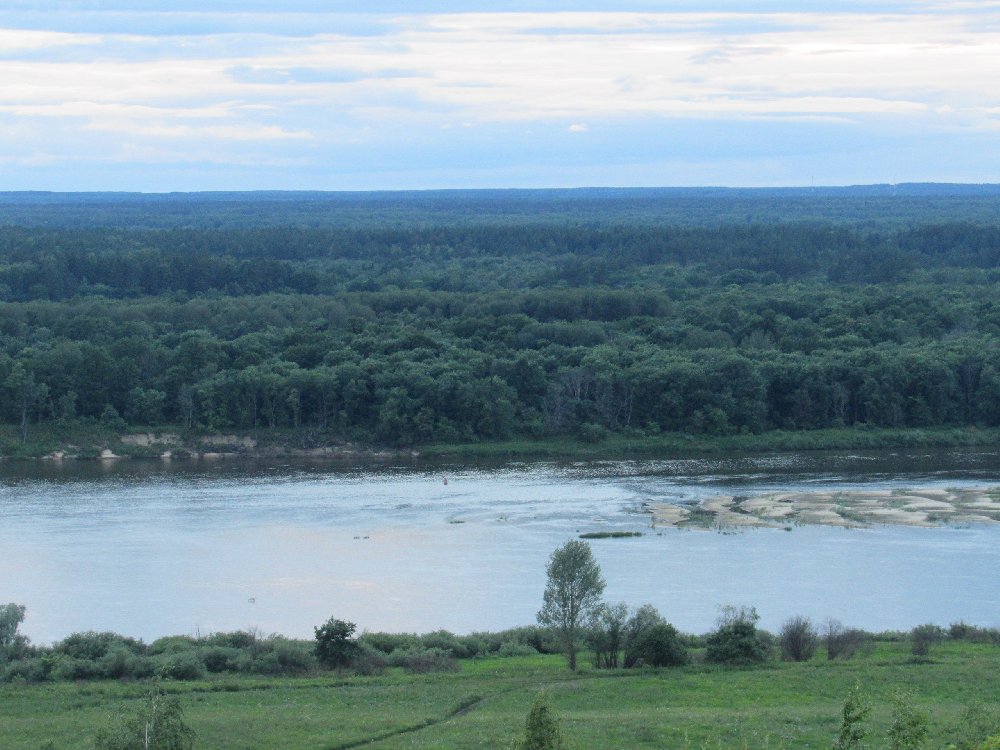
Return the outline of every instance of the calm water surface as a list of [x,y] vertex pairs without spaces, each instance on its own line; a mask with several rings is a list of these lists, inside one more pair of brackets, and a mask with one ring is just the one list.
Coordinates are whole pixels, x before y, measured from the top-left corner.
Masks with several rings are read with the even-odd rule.
[[356,466],[232,461],[0,463],[0,601],[26,604],[29,613],[22,631],[39,644],[82,630],[112,630],[145,638],[247,628],[311,638],[313,626],[334,615],[369,630],[424,631],[441,628],[464,632],[532,623],[541,601],[547,557],[556,546],[584,531],[642,530],[643,537],[591,542],[607,581],[606,600],[653,604],[682,630],[702,632],[712,628],[719,604],[754,604],[771,629],[795,613],[872,629],[907,628],[926,621],[1000,625],[1000,527],[848,530],[818,527],[724,533],[651,528],[640,507],[645,500],[694,501],[705,495],[782,489],[867,488],[980,485],[1000,482],[1000,453],[945,451],[916,453],[820,454],[657,461],[487,466],[411,465]]

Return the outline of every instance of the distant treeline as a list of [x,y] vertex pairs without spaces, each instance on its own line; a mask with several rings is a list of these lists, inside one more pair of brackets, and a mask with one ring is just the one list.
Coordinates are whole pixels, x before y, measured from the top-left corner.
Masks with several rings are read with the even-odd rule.
[[597,440],[609,432],[651,434],[666,430],[721,434],[864,424],[891,427],[1000,426],[1000,226],[967,221],[896,227],[872,209],[864,226],[812,222],[711,226],[610,225],[598,214],[592,227],[563,221],[478,224],[412,222],[393,227],[190,229],[0,229],[0,419],[26,427],[35,420],[101,420],[110,425],[178,425],[209,428],[298,427],[331,436],[401,445],[551,435]]

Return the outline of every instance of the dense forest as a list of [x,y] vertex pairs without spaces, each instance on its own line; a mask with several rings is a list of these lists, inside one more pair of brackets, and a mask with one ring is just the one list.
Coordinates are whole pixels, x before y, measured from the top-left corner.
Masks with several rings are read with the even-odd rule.
[[698,190],[470,191],[394,194],[0,195],[0,420],[27,428],[38,420],[213,429],[297,428],[319,440],[342,439],[398,445],[552,436],[594,440],[611,433],[686,432],[719,435],[846,426],[921,427],[1000,426],[1000,191],[994,186],[876,186],[865,189],[726,191]]

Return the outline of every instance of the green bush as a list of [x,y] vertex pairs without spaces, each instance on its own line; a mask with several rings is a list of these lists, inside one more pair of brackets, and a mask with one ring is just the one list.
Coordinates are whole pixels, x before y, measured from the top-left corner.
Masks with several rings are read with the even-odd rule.
[[681,640],[678,631],[670,624],[662,622],[651,626],[641,634],[635,647],[640,665],[656,667],[679,666],[686,664],[689,660],[688,653]]
[[171,655],[161,668],[161,675],[166,678],[185,681],[204,679],[207,675],[207,669],[205,664],[196,652],[191,651]]
[[57,680],[90,680],[100,678],[104,676],[100,665],[95,661],[88,659],[83,659],[67,656],[63,656],[55,661],[52,671],[52,677]]
[[444,630],[440,630],[422,635],[419,640],[420,646],[425,649],[435,649],[448,652],[453,657],[457,659],[467,658],[474,655],[476,651],[471,651],[463,641],[448,631]]
[[4,682],[24,681],[31,683],[46,682],[51,676],[52,660],[35,657],[10,662],[0,673],[0,679]]
[[148,648],[150,655],[164,655],[177,654],[189,651],[195,651],[199,646],[199,642],[194,638],[187,636],[166,636],[153,641]]
[[416,648],[404,650],[398,649],[388,656],[387,662],[390,666],[401,667],[410,673],[419,674],[435,672],[457,671],[459,667],[457,662],[450,652],[434,648],[428,649]]
[[925,624],[914,627],[910,634],[911,653],[915,656],[922,657],[928,656],[932,645],[939,643],[944,638],[944,631],[939,626],[931,624]]
[[116,647],[98,660],[97,664],[103,676],[110,679],[146,679],[155,675],[157,671],[157,666],[155,661],[147,657],[137,655],[125,648]]
[[360,636],[358,640],[387,655],[398,649],[403,650],[415,648],[420,645],[420,638],[416,634],[404,633],[366,632]]
[[136,655],[145,655],[147,650],[145,644],[138,640],[111,632],[100,632],[88,631],[73,634],[54,645],[53,651],[71,658],[95,661],[103,657],[112,650],[124,649]]
[[239,666],[239,659],[241,652],[239,649],[225,646],[210,646],[201,650],[200,655],[207,669],[211,673],[219,673],[236,671]]
[[502,643],[496,652],[497,656],[504,657],[518,657],[535,655],[538,653],[536,649],[530,645],[512,640]]
[[758,631],[756,627],[759,616],[755,608],[739,607],[725,607],[720,617],[720,628],[706,638],[706,662],[733,665],[746,665],[766,661],[769,655],[771,639],[770,635]]
[[376,649],[364,642],[360,642],[350,665],[351,669],[358,674],[368,676],[380,675],[385,672],[386,664],[386,655],[382,652]]

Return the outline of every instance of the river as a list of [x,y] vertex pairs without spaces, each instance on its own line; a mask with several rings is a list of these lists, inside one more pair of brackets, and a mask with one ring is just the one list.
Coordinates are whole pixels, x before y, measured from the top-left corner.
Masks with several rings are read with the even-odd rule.
[[423,631],[444,628],[460,633],[531,624],[541,603],[546,562],[553,549],[582,532],[618,530],[643,532],[639,537],[591,541],[607,582],[606,600],[653,604],[682,631],[709,631],[722,604],[754,605],[771,630],[796,613],[874,630],[908,628],[924,622],[1000,625],[1000,526],[845,529],[815,526],[730,532],[652,528],[641,504],[648,500],[692,502],[705,495],[810,488],[879,488],[980,486],[1000,481],[1000,452],[985,450],[924,451],[889,453],[820,453],[662,460],[460,466],[441,462],[368,465],[244,460],[0,462],[0,600],[26,604],[29,613],[21,630],[36,643],[48,643],[80,630],[111,630],[142,638],[253,628],[261,632],[311,638],[313,627],[332,616],[356,622],[360,630]]

